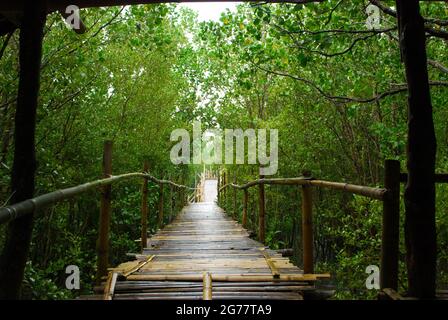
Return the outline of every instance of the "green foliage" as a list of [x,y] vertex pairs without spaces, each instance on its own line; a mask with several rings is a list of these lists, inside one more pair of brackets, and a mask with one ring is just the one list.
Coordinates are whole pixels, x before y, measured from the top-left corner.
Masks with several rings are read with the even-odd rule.
[[61,287],[54,283],[45,271],[36,270],[30,261],[26,265],[25,272],[24,281],[22,289],[22,298],[25,299],[54,300],[69,299],[73,297],[70,291],[66,289],[61,289]]
[[[279,128],[279,177],[300,176],[303,170],[310,170],[315,178],[373,186],[382,186],[384,159],[398,159],[405,166],[406,126],[406,94],[402,92],[373,99],[406,83],[396,38],[395,19],[382,15],[381,28],[390,32],[372,33],[366,29],[365,1],[346,1],[332,0],[321,3],[297,4],[240,4],[235,12],[225,11],[219,21],[197,23],[194,12],[171,5],[153,5],[110,8],[84,9],[82,15],[89,32],[80,36],[66,28],[58,13],[49,16],[45,35],[36,139],[38,165],[36,195],[93,180],[101,175],[101,155],[104,140],[113,140],[113,174],[142,170],[143,161],[149,160],[151,174],[191,185],[200,166],[173,166],[169,158],[171,131],[176,128],[191,130],[192,120],[200,119],[204,128]],[[36,220],[25,280],[25,298],[64,299],[91,292],[96,266],[96,245],[100,194],[95,192],[45,210]],[[314,227],[317,272],[332,272],[337,299],[372,299],[377,292],[365,289],[366,267],[380,262],[381,203],[360,197],[317,189],[314,193]],[[294,248],[293,262],[301,266],[301,209],[300,188],[266,186],[266,244],[274,249]],[[0,142],[0,204],[6,203],[12,192],[8,187],[13,158],[13,136],[18,64],[18,35],[16,31],[7,44],[0,62]],[[139,251],[140,223],[140,183],[114,185],[110,248],[110,263],[115,265],[127,259],[126,253]],[[437,172],[448,172],[448,133],[446,120],[448,115],[446,87],[432,85],[431,90],[438,147]],[[446,186],[437,186],[438,287],[448,286],[448,202]],[[447,41],[429,36],[427,43],[428,58],[448,66]],[[79,265],[81,273],[81,291],[72,293],[64,289],[65,267],[72,264]],[[258,178],[258,167],[254,165],[226,165],[224,169],[237,176],[237,184]],[[159,187],[149,183],[149,232],[156,233]],[[248,228],[258,234],[258,189],[249,190]],[[166,188],[164,206],[166,223],[179,211],[179,197]],[[404,235],[400,237],[400,291],[406,291]],[[447,14],[441,5],[421,3],[424,16],[439,18]],[[429,78],[434,81],[448,81],[447,73],[430,65]],[[230,213],[234,211],[231,191],[221,205]],[[242,193],[237,192],[236,218],[241,219]],[[0,245],[4,242],[6,228],[0,226]]]

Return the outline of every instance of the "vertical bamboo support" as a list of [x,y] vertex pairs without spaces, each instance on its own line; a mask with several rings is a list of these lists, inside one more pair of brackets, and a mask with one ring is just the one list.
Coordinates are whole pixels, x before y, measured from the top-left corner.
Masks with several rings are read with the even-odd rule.
[[305,274],[310,274],[314,272],[313,259],[313,233],[312,210],[312,187],[307,185],[302,185],[302,226],[303,248],[303,268]]
[[[227,199],[227,188],[224,188],[223,191],[224,207],[226,207]],[[224,187],[227,183],[227,176],[225,170],[223,173],[223,185]]]
[[204,272],[203,275],[203,300],[212,300],[212,277],[210,273],[208,272]]
[[[237,192],[236,188],[233,187],[233,217],[234,219],[237,218],[237,203],[236,192]],[[233,179],[233,183],[236,184],[236,172],[234,172]]]
[[171,184],[169,187],[169,203],[170,207],[169,218],[169,224],[172,221],[175,209],[175,200],[173,199],[173,195],[175,191],[174,192],[174,188]]
[[[259,241],[262,243],[266,242],[265,241],[265,193],[264,184],[260,183],[262,184],[259,184],[259,231]],[[260,175],[260,179],[264,179],[264,176]]]
[[161,228],[163,227],[163,221],[164,215],[163,211],[164,207],[164,198],[163,200],[164,194],[163,196],[164,191],[164,187],[162,183],[160,183],[159,186],[159,192],[158,215],[158,227]]
[[[148,179],[144,177],[142,187],[141,212],[141,249],[143,253],[143,251],[147,244],[147,229],[148,207]],[[147,173],[149,169],[149,165],[147,161],[144,162],[143,172]]]
[[[97,282],[100,282],[102,277],[107,275],[108,259],[109,235],[111,208],[111,184],[103,187],[101,194],[100,216],[99,223],[99,231],[97,245]],[[105,141],[104,146],[102,168],[103,166],[103,177],[106,178],[111,176],[112,172],[112,141]]]
[[399,221],[400,199],[400,162],[395,160],[386,160],[385,165],[384,186],[387,190],[386,196],[383,202],[382,238],[380,281],[380,289],[389,288],[397,290],[398,284],[398,266],[399,244]]
[[247,226],[247,220],[248,202],[248,190],[246,189],[244,189],[243,202],[243,206],[242,221],[242,225],[245,229]]
[[197,202],[197,192],[198,194],[197,187],[197,178],[195,173],[194,185],[194,189],[195,188],[193,192],[194,194],[194,202]]
[[217,202],[219,205],[220,201],[220,195],[221,179],[220,173],[218,170],[217,179]]

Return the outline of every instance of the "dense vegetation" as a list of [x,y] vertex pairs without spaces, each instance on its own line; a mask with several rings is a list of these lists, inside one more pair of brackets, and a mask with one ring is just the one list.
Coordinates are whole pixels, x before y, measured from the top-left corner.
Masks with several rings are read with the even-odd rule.
[[[175,166],[170,161],[170,132],[177,127],[191,130],[193,120],[200,119],[204,128],[279,128],[279,177],[299,176],[304,169],[321,179],[373,186],[382,186],[384,159],[398,159],[405,169],[406,125],[406,83],[400,57],[395,18],[382,13],[381,25],[374,30],[366,28],[366,1],[341,1],[302,5],[239,5],[237,12],[224,12],[219,22],[197,22],[193,12],[170,5],[155,5],[83,10],[82,15],[89,31],[81,36],[68,29],[57,14],[50,16],[46,28],[37,133],[37,193],[41,194],[95,179],[101,172],[102,141],[109,139],[114,141],[113,173],[140,171],[144,160],[149,160],[152,174],[192,185],[196,169],[192,166]],[[30,258],[27,265],[24,295],[31,298],[68,298],[90,291],[95,273],[95,245],[99,212],[98,194],[91,194],[49,209],[36,220]],[[317,271],[332,272],[338,298],[373,298],[377,292],[365,288],[365,267],[380,264],[381,204],[376,201],[336,192],[316,190],[314,198]],[[11,193],[8,187],[13,153],[13,132],[18,63],[18,32],[3,37],[0,65],[2,88],[0,92],[0,201],[6,203]],[[300,265],[300,193],[296,187],[267,187],[267,244],[273,248],[295,248],[294,261]],[[436,134],[438,139],[437,172],[448,172],[448,94],[447,40],[430,35],[427,45]],[[113,188],[114,210],[112,225],[111,264],[126,260],[125,253],[138,251],[140,197],[138,184],[124,184]],[[438,287],[448,286],[448,202],[446,185],[437,187]],[[65,265],[77,264],[81,268],[82,286],[80,293],[64,290]],[[258,177],[258,167],[251,165],[227,165],[225,170],[241,184]],[[424,3],[421,10],[425,17],[439,18],[447,15],[446,4]],[[150,228],[155,231],[158,187],[150,184]],[[256,230],[257,204],[256,190],[251,190],[249,207],[250,229]],[[180,208],[176,198],[167,194],[166,211],[174,213]],[[403,243],[400,270],[400,291],[406,289]],[[229,213],[233,210],[230,198],[223,204]],[[242,194],[238,194],[238,213],[241,214]],[[0,240],[5,236],[1,229]]]

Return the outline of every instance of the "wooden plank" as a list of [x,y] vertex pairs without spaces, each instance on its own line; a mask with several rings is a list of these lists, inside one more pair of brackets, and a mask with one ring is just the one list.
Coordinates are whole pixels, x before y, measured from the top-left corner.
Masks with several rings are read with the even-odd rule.
[[129,269],[124,271],[123,274],[124,277],[127,277],[133,273],[136,272],[144,266],[154,259],[155,255],[152,255],[148,257],[148,259],[142,262],[138,263],[138,265]]

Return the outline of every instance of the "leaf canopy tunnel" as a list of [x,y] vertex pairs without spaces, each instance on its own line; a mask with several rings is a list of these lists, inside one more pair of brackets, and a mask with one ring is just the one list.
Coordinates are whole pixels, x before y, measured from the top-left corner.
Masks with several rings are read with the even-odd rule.
[[[100,171],[98,158],[104,140],[113,140],[117,150],[114,171],[133,172],[147,160],[154,175],[192,185],[198,166],[174,166],[169,159],[171,130],[190,127],[193,120],[201,120],[206,128],[280,128],[278,177],[294,177],[306,169],[318,177],[334,181],[347,181],[362,185],[377,186],[383,181],[384,159],[399,159],[408,174],[404,195],[401,251],[407,256],[405,265],[400,264],[401,288],[411,296],[434,297],[437,288],[446,284],[448,271],[446,189],[435,186],[435,172],[447,172],[448,162],[446,108],[448,22],[443,18],[447,12],[442,1],[387,1],[307,0],[241,3],[236,10],[223,12],[219,21],[198,22],[193,12],[166,1],[119,1],[78,0],[83,31],[76,33],[66,28],[60,16],[70,1],[40,0],[30,4],[24,1],[3,1],[0,5],[1,60],[0,123],[1,199],[12,204],[58,189],[92,180]],[[40,269],[42,278],[53,277],[56,284],[63,281],[58,268],[74,259],[87,270],[93,271],[94,252],[79,253],[95,242],[94,232],[98,219],[96,197],[87,196],[56,207],[41,217],[26,216],[11,222],[0,236],[3,248],[0,260],[0,298],[17,298],[30,273]],[[378,208],[357,198],[322,192],[316,205],[323,214],[315,221],[316,263],[331,267],[338,276],[338,287],[352,288],[362,283],[362,278],[349,278],[351,268],[362,274],[364,266],[380,258],[368,239],[382,236]],[[275,247],[297,247],[299,201],[285,201],[300,198],[295,190],[284,191],[269,187],[266,194],[267,227],[266,242]],[[133,247],[139,230],[133,227],[138,190],[131,187],[116,192],[117,221],[124,220],[111,230],[114,263]],[[241,183],[255,179],[258,172],[253,165],[229,166]],[[366,27],[368,5],[374,5],[381,17],[377,28]],[[176,199],[162,202],[155,196],[149,199],[149,208],[176,207]],[[340,297],[350,297],[356,289],[340,292]],[[255,216],[256,204],[249,203],[249,213]],[[69,248],[73,251],[68,258],[60,254]],[[364,291],[361,297],[371,297],[372,293]],[[352,221],[346,221],[347,212],[354,217]],[[363,230],[359,235],[349,230]]]

